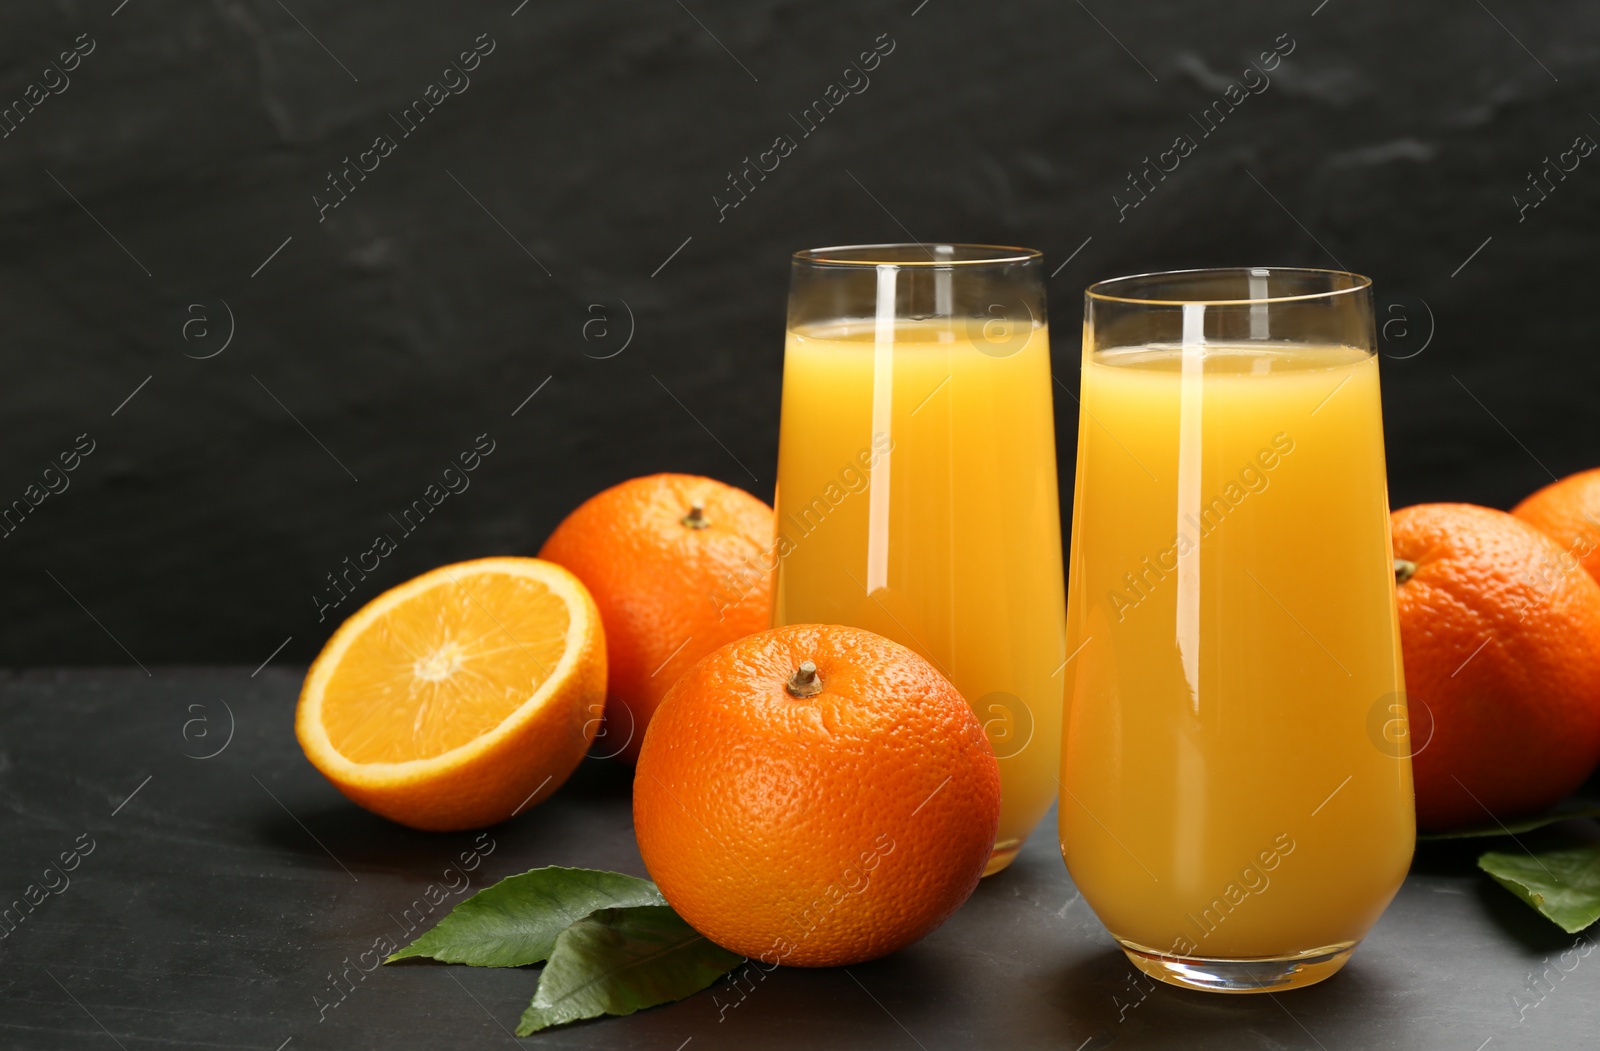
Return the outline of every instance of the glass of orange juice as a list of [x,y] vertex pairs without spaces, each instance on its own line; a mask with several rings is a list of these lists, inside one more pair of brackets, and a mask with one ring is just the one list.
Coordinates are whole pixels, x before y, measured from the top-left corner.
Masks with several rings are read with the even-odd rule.
[[908,646],[937,666],[963,694],[988,732],[1001,769],[1003,812],[987,874],[1005,868],[1056,796],[1060,715],[1065,663],[1065,615],[1048,336],[1040,253],[1028,249],[956,244],[895,244],[818,249],[794,255],[783,385],[777,497],[775,624],[839,623],[871,630]]
[[1413,856],[1414,812],[1390,542],[1379,385],[1369,279],[1340,271],[1263,268],[1159,273],[1100,282],[1087,291],[1068,614],[1067,708],[1059,817],[1063,857],[1080,891],[1136,966],[1156,979],[1191,988],[1227,992],[1275,991],[1314,983],[1339,970],[1398,889]]

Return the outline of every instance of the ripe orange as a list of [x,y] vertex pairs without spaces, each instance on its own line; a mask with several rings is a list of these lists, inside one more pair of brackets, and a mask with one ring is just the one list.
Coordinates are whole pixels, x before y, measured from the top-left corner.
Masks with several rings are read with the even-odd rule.
[[429,830],[457,830],[497,823],[536,804],[560,786],[583,757],[595,733],[605,696],[605,650],[598,610],[578,579],[557,565],[529,558],[487,558],[441,567],[379,595],[338,628],[310,669],[297,708],[296,734],[308,759],[345,795],[363,807],[410,827]]
[[648,723],[666,691],[703,656],[731,641],[770,626],[773,525],[771,508],[752,495],[707,477],[679,474],[657,474],[623,482],[590,498],[561,522],[542,547],[540,557],[567,567],[586,585],[599,607],[607,638],[610,694],[603,751],[635,762]]
[[[1403,508],[1392,515],[1403,659],[1414,734],[1414,772],[1419,826],[1435,831],[1543,809],[1575,790],[1600,760],[1600,586],[1542,532],[1504,512],[1465,504],[1430,504]],[[1431,716],[1431,733],[1420,729]]]
[[1593,578],[1600,580],[1600,467],[1574,474],[1538,490],[1513,508],[1511,513],[1543,531],[1576,558]]
[[839,626],[795,625],[759,633],[724,647],[695,666],[665,697],[645,738],[634,783],[634,828],[645,864],[667,900],[692,926],[721,946],[774,965],[831,966],[866,961],[900,949],[935,929],[968,898],[984,871],[999,826],[999,770],[985,733],[960,693],[924,659],[903,646],[866,631]]

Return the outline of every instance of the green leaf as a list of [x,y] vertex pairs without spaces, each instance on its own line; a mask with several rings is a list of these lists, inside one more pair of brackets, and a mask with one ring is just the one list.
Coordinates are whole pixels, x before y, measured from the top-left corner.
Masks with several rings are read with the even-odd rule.
[[1520,854],[1488,852],[1479,857],[1478,865],[1498,882],[1569,933],[1576,933],[1600,919],[1600,842]]
[[522,1037],[545,1028],[605,1014],[628,1015],[640,1009],[681,999],[701,990],[744,961],[744,957],[721,948],[697,933],[667,905],[643,905],[634,907],[604,909],[572,924],[559,935],[533,1000],[521,1017],[516,1033]]
[[1501,837],[1523,833],[1552,824],[1575,819],[1600,817],[1600,804],[1590,804],[1563,811],[1501,823],[1497,823],[1444,832],[1419,835],[1418,839],[1424,841],[1435,841],[1472,838]]
[[665,901],[653,882],[615,872],[550,866],[510,876],[460,902],[431,929],[386,959],[386,963],[410,957],[429,957],[445,962],[491,967],[510,967],[539,963],[549,957],[561,931],[599,909],[638,905],[665,905]]

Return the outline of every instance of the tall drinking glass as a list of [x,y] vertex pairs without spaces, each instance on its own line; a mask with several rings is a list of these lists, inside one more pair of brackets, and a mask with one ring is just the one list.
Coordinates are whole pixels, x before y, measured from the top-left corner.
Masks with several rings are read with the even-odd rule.
[[999,762],[1003,792],[1000,828],[987,873],[1004,869],[1055,796],[1064,661],[1065,618],[1050,369],[1041,255],[1034,250],[958,244],[900,244],[817,249],[794,256],[784,371],[776,510],[778,563],[774,623],[841,623],[880,633],[919,652],[953,681],[985,726]]
[[1063,855],[1077,887],[1137,967],[1169,984],[1227,992],[1270,991],[1314,983],[1339,969],[1397,891],[1413,855],[1414,815],[1389,529],[1378,375],[1368,278],[1348,273],[1297,269],[1232,269],[1148,275],[1101,282],[1087,291],[1068,615],[1068,724],[1064,736],[1060,830]]

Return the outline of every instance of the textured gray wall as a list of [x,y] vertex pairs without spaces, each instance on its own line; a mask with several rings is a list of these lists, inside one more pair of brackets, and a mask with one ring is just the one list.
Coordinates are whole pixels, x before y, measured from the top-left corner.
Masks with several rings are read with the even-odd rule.
[[[1089,281],[1129,271],[1225,264],[1341,265],[1376,277],[1389,338],[1384,375],[1393,503],[1458,498],[1506,506],[1551,476],[1597,463],[1594,257],[1600,158],[1570,154],[1536,209],[1527,176],[1586,135],[1600,139],[1600,10],[1592,4],[1298,2],[868,3],[540,0],[481,3],[101,0],[8,7],[0,18],[0,105],[38,100],[0,114],[1,502],[56,488],[0,544],[0,662],[259,661],[292,636],[278,660],[308,659],[333,627],[314,611],[325,573],[357,554],[483,434],[495,448],[342,609],[436,563],[490,553],[531,553],[565,511],[605,484],[665,468],[712,474],[771,498],[788,252],[818,244],[916,238],[1011,242],[1044,248],[1054,276],[1057,370],[1075,390],[1079,294]],[[1138,206],[1119,211],[1130,173],[1185,133],[1196,145]],[[727,176],[787,133],[796,144],[735,208]],[[1074,414],[1061,398],[1057,424],[1069,511]],[[796,119],[831,86],[844,101],[808,136]],[[327,172],[373,164],[334,208]],[[1197,118],[1227,94],[1244,100],[1207,136]],[[413,130],[402,113],[430,87],[443,102]],[[1274,47],[1289,54],[1263,77],[1246,69]]]

